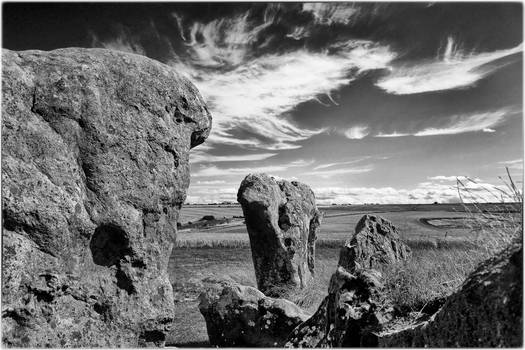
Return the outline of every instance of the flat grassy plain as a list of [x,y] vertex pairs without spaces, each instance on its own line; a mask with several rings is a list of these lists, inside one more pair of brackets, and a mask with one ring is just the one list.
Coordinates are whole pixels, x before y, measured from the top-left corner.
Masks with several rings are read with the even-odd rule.
[[[355,226],[362,216],[366,214],[378,214],[392,221],[399,230],[403,239],[407,241],[418,241],[435,242],[446,240],[450,242],[470,238],[471,231],[464,223],[469,217],[461,205],[441,204],[434,205],[364,205],[319,207],[324,216],[318,239],[318,246],[338,246],[353,234]],[[177,238],[177,247],[221,247],[226,248],[249,247],[249,241],[244,219],[234,219],[229,223],[196,231],[191,229],[179,230]],[[241,207],[237,205],[221,206],[202,205],[183,207],[179,221],[184,224],[189,221],[194,222],[200,219],[205,215],[213,215],[217,217],[238,217],[243,215]],[[438,221],[431,220],[447,219],[455,221],[455,225],[440,225]]]
[[[475,244],[480,232],[472,223],[477,221],[477,214],[469,214],[462,205],[436,204],[432,205],[368,205],[319,207],[324,216],[317,242],[316,259],[316,279],[305,291],[286,297],[311,313],[315,311],[327,292],[329,280],[336,267],[341,245],[353,235],[357,223],[364,214],[377,214],[389,219],[397,227],[402,238],[412,248],[413,258],[408,262],[390,266],[383,270],[387,292],[401,314],[417,314],[454,291],[479,262],[487,257],[486,251]],[[243,219],[238,218],[229,223],[204,229],[179,231],[176,246],[170,259],[169,270],[176,300],[175,326],[167,341],[167,345],[188,347],[193,346],[209,346],[204,319],[198,309],[198,295],[208,286],[208,282],[222,278],[230,278],[244,285],[256,286],[248,236]],[[243,216],[240,206],[203,206],[187,206],[182,209],[180,222],[197,221],[205,215],[225,217]]]

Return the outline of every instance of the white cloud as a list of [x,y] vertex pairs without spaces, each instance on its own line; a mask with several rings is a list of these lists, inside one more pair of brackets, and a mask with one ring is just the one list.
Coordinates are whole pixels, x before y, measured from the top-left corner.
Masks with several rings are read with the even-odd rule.
[[171,14],[176,21],[183,39],[187,41],[192,62],[197,65],[208,67],[237,66],[244,62],[246,58],[251,52],[251,46],[256,43],[261,32],[272,24],[274,20],[274,15],[273,6],[268,6],[265,15],[265,21],[259,25],[254,25],[250,20],[251,12],[247,11],[240,15],[234,17],[217,19],[207,23],[196,22],[192,23],[187,34],[182,24],[182,18],[175,13]]
[[[345,47],[335,54],[309,52],[303,49],[282,54],[265,55],[254,59],[228,72],[202,71],[176,63],[177,67],[189,74],[207,101],[214,118],[214,127],[211,135],[207,142],[234,144],[264,148],[269,150],[288,149],[300,147],[295,143],[325,131],[325,129],[310,130],[300,128],[284,116],[302,102],[316,99],[318,95],[327,94],[348,84],[356,78],[356,72],[352,73],[356,69],[371,69],[375,66],[366,60],[367,53],[372,56],[377,68],[382,67],[392,56],[385,48],[377,47],[369,42],[359,42]],[[253,137],[247,138],[232,136],[232,131],[241,129],[260,136],[267,142]]]
[[347,138],[352,139],[361,139],[365,137],[369,134],[367,126],[354,126],[344,131],[344,134]]
[[354,16],[359,13],[359,9],[354,4],[344,3],[319,3],[310,2],[306,3],[303,3],[303,12],[310,12],[314,17],[315,23],[325,25],[330,25],[334,23],[349,24]]
[[458,134],[470,132],[479,132],[492,133],[496,132],[495,127],[503,123],[507,117],[520,112],[515,108],[507,107],[509,108],[502,108],[498,110],[448,116],[440,119],[441,125],[429,127],[414,133],[403,133],[395,131],[395,132],[389,134],[380,132],[373,137],[381,137],[385,138],[411,136],[423,136],[446,135]]
[[[405,203],[430,203],[437,202],[442,203],[459,202],[458,189],[455,183],[451,184],[445,184],[441,182],[428,181],[419,183],[415,188],[410,189],[404,188],[382,187],[315,187],[313,188],[318,204],[345,203],[352,203],[356,204],[363,203],[396,204]],[[483,202],[492,202],[502,200],[511,201],[512,197],[506,196],[500,197],[505,186],[496,186],[489,183],[485,183],[476,178],[475,183],[470,181],[464,181],[465,187],[461,190],[462,198],[465,202],[470,202],[474,201]],[[437,176],[434,178],[450,178],[443,176]]]
[[248,167],[226,168],[220,168],[214,165],[207,167],[202,167],[192,172],[192,177],[205,177],[228,176],[244,176],[250,173],[266,173],[270,174],[283,172],[289,170],[290,168],[303,167],[310,166],[314,161],[297,160],[286,164],[278,165],[271,165],[255,167]]
[[510,169],[516,169],[520,170],[523,169],[523,159],[514,159],[516,160],[511,160],[498,162],[498,164],[503,164],[503,166],[507,167]]
[[[331,92],[351,83],[358,75],[367,70],[385,68],[396,55],[386,46],[363,40],[352,40],[333,44],[330,51],[312,52],[304,48],[298,50],[252,57],[255,44],[259,48],[263,45],[261,32],[276,20],[274,13],[270,10],[262,24],[252,22],[248,12],[232,18],[213,21],[206,24],[196,23],[190,26],[187,52],[192,59],[186,60],[174,59],[170,64],[190,77],[204,97],[214,118],[213,129],[207,142],[234,145],[271,150],[291,149],[301,147],[297,143],[325,131],[323,128],[313,130],[302,128],[287,117],[287,113],[303,102],[317,99],[322,95],[330,96]],[[241,135],[247,132],[247,136]]]
[[[449,181],[455,182],[459,179],[461,181],[465,181],[469,179],[467,176],[459,175],[453,176],[449,176],[437,175],[439,176],[428,177],[428,180],[441,181],[446,181],[451,182]],[[474,181],[482,181],[478,178],[473,178]]]
[[446,202],[457,201],[457,191],[451,186],[437,185],[439,186],[427,186],[425,187],[417,187],[413,189],[386,187],[318,187],[313,189],[319,204],[327,204],[336,203],[340,204],[347,203],[355,204],[368,203],[389,204],[412,203],[431,203],[436,201],[441,202]]
[[393,138],[398,137],[411,136],[411,134],[407,133],[399,133],[395,131],[392,133],[388,134],[384,133],[380,133],[374,136],[375,137]]
[[428,177],[429,180],[444,181],[456,181],[458,176],[447,176],[437,175],[439,176]]
[[125,52],[142,55],[146,55],[143,47],[137,38],[128,34],[123,26],[116,26],[117,34],[110,39],[102,41],[94,32],[90,31],[89,34],[91,41],[91,47],[100,47],[113,50]]
[[479,80],[494,72],[509,62],[494,62],[500,59],[522,51],[522,44],[513,48],[482,53],[466,53],[458,47],[453,38],[449,37],[443,54],[434,59],[414,62],[410,64],[392,67],[389,74],[377,81],[376,86],[392,94],[402,95],[461,88],[472,86]]
[[372,171],[374,167],[370,166],[366,166],[364,167],[346,168],[336,169],[324,170],[320,170],[312,171],[304,173],[304,175],[319,176],[323,178],[329,178],[335,176],[333,175],[352,174],[360,174]]
[[229,162],[252,161],[263,160],[271,157],[276,155],[278,153],[266,153],[254,154],[236,155],[216,156],[207,154],[198,150],[195,150],[190,155],[190,159],[191,163],[216,162]]
[[352,164],[354,164],[371,158],[370,156],[366,156],[366,157],[359,158],[355,160],[348,161],[342,162],[338,162],[323,164],[317,166],[312,169],[314,170],[318,170],[336,166]]
[[302,26],[298,26],[300,27],[295,27],[293,31],[290,33],[286,34],[286,37],[292,38],[295,40],[300,40],[310,35],[309,30]]
[[[426,181],[419,183],[412,188],[376,187],[313,186],[312,187],[318,204],[345,203],[351,203],[355,204],[366,203],[394,204],[405,203],[430,203],[437,202],[442,203],[459,202],[458,189],[455,176],[438,175],[431,177]],[[514,200],[510,197],[501,191],[508,191],[503,184],[495,185],[485,182],[477,178],[471,179],[464,176],[457,176],[464,184],[460,187],[461,199],[466,202],[496,202],[501,200],[510,201]],[[206,181],[198,181],[202,186],[194,186],[190,187],[187,201],[203,203],[226,201],[236,201],[236,186],[232,187],[229,183],[221,184],[208,181],[209,185],[205,187]],[[289,167],[269,169],[269,167],[259,167],[261,168],[239,170],[239,178],[235,180],[239,183],[242,178],[250,172],[256,172],[269,170],[286,171]],[[329,177],[342,172],[338,170],[359,171],[359,168],[335,169],[334,171],[317,172],[317,176],[325,175]],[[309,172],[302,175],[310,175],[316,172]],[[302,179],[298,180],[307,183],[309,182]],[[287,172],[285,178],[290,179]],[[307,161],[302,161],[302,164],[307,164]],[[214,176],[220,175],[214,172]],[[364,171],[367,168],[360,168]]]
[[449,118],[449,122],[443,126],[427,128],[414,134],[416,136],[448,135],[480,131],[486,132],[486,129],[492,128],[498,126],[504,121],[506,116],[513,112],[508,109],[502,109],[494,111],[481,113],[462,115],[456,115]]
[[192,183],[192,186],[199,185],[199,186],[216,185],[224,184],[227,182],[223,180],[212,180],[210,181],[197,181],[196,183]]

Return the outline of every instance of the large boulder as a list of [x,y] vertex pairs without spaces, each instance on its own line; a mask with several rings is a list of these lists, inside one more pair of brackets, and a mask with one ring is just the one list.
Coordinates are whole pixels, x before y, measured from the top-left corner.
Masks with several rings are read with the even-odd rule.
[[486,260],[473,272],[466,279],[459,290],[446,299],[445,304],[427,321],[402,328],[387,329],[379,332],[372,332],[370,338],[370,346],[391,347],[437,347],[441,348],[458,347],[523,347],[523,250],[521,242],[516,242],[496,257]]
[[176,221],[189,184],[189,150],[203,142],[210,132],[211,118],[203,100],[194,86],[170,67],[142,56],[100,49],[69,48],[52,51],[3,51],[2,150],[2,211],[3,215],[2,324],[3,343],[8,346],[25,347],[102,347],[162,345],[173,320],[173,294],[167,271],[168,260],[176,234]]
[[331,279],[327,296],[323,301],[314,315],[308,320],[294,329],[285,343],[285,347],[355,347],[368,346],[367,335],[373,331],[381,329],[382,325],[387,323],[392,319],[394,310],[389,300],[385,298],[383,280],[381,273],[375,269],[353,268],[347,264],[352,247],[348,245],[341,248],[339,264]]
[[348,258],[349,269],[353,270],[357,263],[360,267],[367,268],[378,268],[382,265],[387,265],[409,259],[411,256],[411,250],[400,238],[396,228],[390,221],[379,216],[369,215],[364,215],[360,220],[356,226],[354,235],[349,243],[350,248],[349,252],[344,256]]
[[282,296],[298,288],[305,288],[314,273],[315,257],[315,243],[321,219],[321,215],[316,206],[314,193],[307,185],[294,181],[279,180],[264,174],[249,174],[242,182],[239,189],[237,198],[243,209],[246,224],[249,235],[252,254],[258,288],[264,293],[270,296]]
[[211,289],[201,294],[199,307],[200,311],[205,318],[210,344],[214,346],[229,347],[282,347],[291,331],[299,324],[307,320],[310,315],[288,300],[267,297],[261,292],[255,288],[247,286],[242,286],[226,280],[222,285],[222,290]]

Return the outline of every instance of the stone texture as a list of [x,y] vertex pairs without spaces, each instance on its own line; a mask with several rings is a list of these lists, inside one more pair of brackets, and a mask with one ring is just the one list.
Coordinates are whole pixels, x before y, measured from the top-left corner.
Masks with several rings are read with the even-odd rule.
[[451,347],[523,347],[523,250],[521,242],[516,242],[499,255],[484,262],[472,273],[467,278],[459,290],[450,296],[440,310],[435,313],[428,321],[398,329],[374,333],[375,339],[371,345],[383,347],[438,347],[442,348]]
[[358,263],[360,267],[367,268],[378,268],[382,265],[394,263],[411,258],[411,250],[400,238],[395,226],[389,221],[379,216],[369,215],[364,215],[360,220],[356,226],[354,235],[348,244],[351,246],[349,253],[342,258],[348,258],[348,262],[344,263],[349,265],[349,270],[352,271]]
[[293,303],[287,300],[267,297],[257,289],[252,287],[239,285],[231,281],[223,281],[221,291],[211,289],[201,294],[199,308],[206,321],[207,330],[211,346],[234,347],[282,347],[290,332],[299,324],[308,319],[309,315]]
[[242,182],[239,189],[237,198],[243,209],[246,224],[249,235],[251,248],[258,288],[268,296],[283,296],[288,292],[297,288],[304,288],[312,277],[315,263],[315,243],[321,219],[321,215],[316,206],[314,193],[307,185],[294,181],[279,180],[264,174],[250,174]]
[[367,335],[373,331],[381,329],[381,326],[392,319],[393,308],[389,301],[384,297],[382,276],[380,272],[373,269],[355,268],[350,272],[348,263],[348,257],[352,251],[352,246],[345,246],[341,249],[339,262],[336,272],[332,275],[327,296],[323,301],[316,312],[309,320],[295,328],[286,342],[285,347],[356,347],[369,346]]
[[2,332],[4,345],[20,347],[105,347],[162,345],[173,318],[173,294],[166,270],[176,231],[178,213],[189,184],[189,150],[203,142],[210,132],[211,117],[198,91],[191,83],[169,67],[142,56],[100,49],[71,48],[52,51],[3,51],[2,152],[3,265],[2,274]]

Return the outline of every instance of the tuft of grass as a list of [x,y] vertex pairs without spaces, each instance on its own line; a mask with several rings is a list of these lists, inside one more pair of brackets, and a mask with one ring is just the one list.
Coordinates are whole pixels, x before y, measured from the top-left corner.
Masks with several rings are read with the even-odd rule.
[[335,270],[336,260],[330,261],[318,259],[315,264],[315,274],[309,282],[308,287],[301,289],[297,289],[284,294],[282,297],[291,301],[308,312],[313,314],[326,296],[328,291],[329,284],[331,276]]
[[[458,195],[467,212],[470,214],[470,220],[467,221],[467,225],[474,234],[473,242],[481,248],[488,257],[492,256],[508,246],[513,241],[521,238],[523,231],[523,193],[516,185],[508,169],[506,167],[507,179],[500,178],[503,184],[502,186],[494,186],[490,187],[480,183],[473,179],[467,177],[463,181],[457,178],[457,187]],[[468,199],[470,205],[465,205]]]
[[410,312],[419,312],[428,304],[437,299],[441,299],[449,295],[459,287],[469,273],[484,259],[478,248],[470,248],[456,247],[439,249],[432,247],[431,248],[413,249],[413,257],[408,261],[386,266],[382,270],[385,280],[386,291],[390,298],[401,313],[406,314]]
[[508,180],[502,180],[505,186],[495,187],[489,187],[469,178],[463,180],[457,179],[457,190],[465,211],[470,215],[463,221],[473,234],[467,236],[462,240],[437,240],[430,245],[428,240],[407,242],[414,252],[412,260],[397,264],[388,266],[383,269],[386,281],[387,292],[401,312],[419,312],[427,305],[439,299],[443,299],[459,288],[467,276],[483,261],[504,249],[514,240],[521,239],[523,232],[523,195],[516,185],[507,169]]

